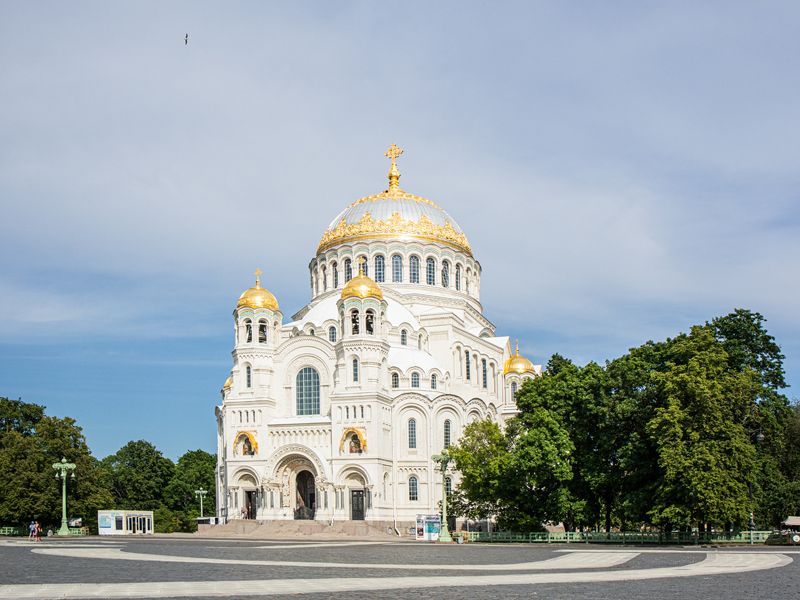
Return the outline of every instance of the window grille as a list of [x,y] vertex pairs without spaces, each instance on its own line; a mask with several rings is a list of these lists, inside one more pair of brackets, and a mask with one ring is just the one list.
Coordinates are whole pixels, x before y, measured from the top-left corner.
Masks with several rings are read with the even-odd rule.
[[411,387],[414,388],[419,388],[420,386],[420,377],[418,373],[412,373],[411,378]]
[[409,260],[410,283],[419,283],[419,258],[415,256],[411,256]]
[[416,420],[412,418],[408,422],[408,443],[409,449],[417,449],[416,428]]
[[375,258],[375,281],[378,283],[383,283],[385,280],[385,261],[384,256],[378,254]]
[[402,259],[400,255],[394,255],[392,258],[392,278],[393,282],[397,283],[401,283],[403,279],[402,272]]
[[441,283],[443,287],[448,288],[449,286],[449,263],[445,261],[443,263],[441,277]]
[[297,374],[296,381],[296,402],[298,415],[315,415],[320,413],[320,384],[318,372],[314,369],[310,367],[305,367]]
[[428,258],[426,262],[427,262],[426,277],[426,281],[428,285],[435,285],[435,260],[432,258]]
[[416,477],[413,476],[409,478],[409,501],[418,501],[418,482]]

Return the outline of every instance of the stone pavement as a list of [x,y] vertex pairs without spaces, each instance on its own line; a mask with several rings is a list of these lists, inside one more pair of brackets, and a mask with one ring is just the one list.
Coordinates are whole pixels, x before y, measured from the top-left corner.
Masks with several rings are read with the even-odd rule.
[[440,545],[409,541],[380,541],[240,540],[213,538],[164,537],[57,539],[34,543],[21,539],[0,539],[0,598],[189,598],[217,596],[320,599],[413,598],[664,598],[800,598],[800,551],[789,548],[740,547],[736,548],[582,547],[574,545]]

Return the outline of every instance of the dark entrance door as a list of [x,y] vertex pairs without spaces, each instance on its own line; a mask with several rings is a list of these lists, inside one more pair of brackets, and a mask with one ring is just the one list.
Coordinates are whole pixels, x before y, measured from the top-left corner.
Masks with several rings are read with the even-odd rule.
[[257,491],[246,491],[246,519],[257,519]]
[[350,494],[351,514],[351,520],[365,520],[364,499],[364,490],[351,490]]
[[296,508],[294,512],[295,519],[313,520],[315,516],[316,504],[315,483],[315,479],[312,473],[308,471],[303,471],[297,475],[296,484]]

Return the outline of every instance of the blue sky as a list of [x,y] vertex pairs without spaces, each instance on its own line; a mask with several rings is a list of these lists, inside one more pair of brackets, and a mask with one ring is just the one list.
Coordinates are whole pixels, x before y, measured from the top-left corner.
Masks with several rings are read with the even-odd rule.
[[516,2],[70,3],[33,1],[0,6],[0,395],[47,405],[49,413],[77,418],[96,457],[107,456],[132,439],[147,439],[173,459],[189,449],[215,450],[214,405],[231,366],[232,310],[257,268],[288,319],[310,299],[308,264],[327,225],[349,202],[386,188],[386,149],[393,141],[406,151],[398,161],[403,190],[430,198],[448,211],[465,231],[482,268],[483,312],[538,365],[556,351],[582,364],[616,357],[649,339],[660,340],[740,307],[760,311],[784,351],[791,396],[800,385],[800,235],[800,6],[795,2]]

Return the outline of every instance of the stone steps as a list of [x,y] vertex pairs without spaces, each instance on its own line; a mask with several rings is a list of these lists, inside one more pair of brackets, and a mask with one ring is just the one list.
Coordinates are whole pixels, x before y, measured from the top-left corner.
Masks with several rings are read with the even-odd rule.
[[313,520],[292,520],[270,521],[263,523],[253,520],[237,520],[224,525],[214,525],[202,532],[197,532],[203,535],[225,537],[235,537],[244,536],[254,538],[287,538],[308,536],[330,538],[375,538],[392,539],[393,536],[363,521],[335,521],[332,526],[325,522]]

